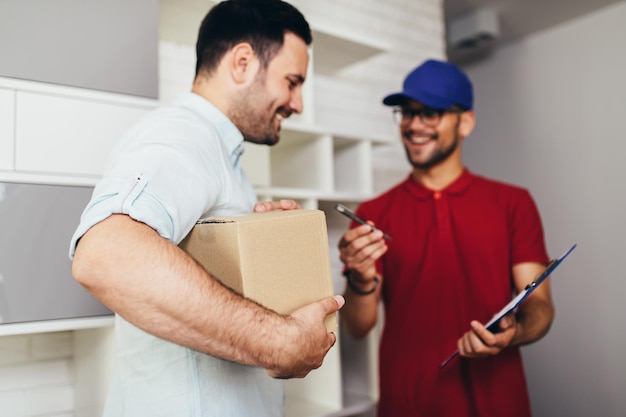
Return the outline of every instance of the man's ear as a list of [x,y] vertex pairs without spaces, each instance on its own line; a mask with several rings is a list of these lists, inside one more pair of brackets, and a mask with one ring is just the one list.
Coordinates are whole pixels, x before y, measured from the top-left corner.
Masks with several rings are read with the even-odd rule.
[[249,43],[244,42],[239,44],[238,44],[232,48],[230,57],[229,68],[234,81],[239,84],[244,84],[254,79],[258,71],[260,64],[258,57]]
[[476,120],[475,113],[471,110],[462,113],[461,118],[458,129],[460,137],[465,137],[469,136],[472,132],[475,126]]

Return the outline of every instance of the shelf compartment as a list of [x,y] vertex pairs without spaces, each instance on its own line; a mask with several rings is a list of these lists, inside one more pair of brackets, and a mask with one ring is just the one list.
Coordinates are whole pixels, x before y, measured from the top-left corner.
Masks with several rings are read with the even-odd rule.
[[311,190],[324,193],[329,193],[333,191],[332,138],[328,135],[300,130],[289,130],[285,129],[281,135],[281,141],[276,145],[271,147],[246,143],[245,151],[241,162],[244,172],[255,187],[278,187]]
[[337,193],[350,193],[362,195],[371,195],[372,191],[372,182],[371,144],[367,142],[339,136],[333,136],[334,168],[334,188]]
[[267,187],[271,186],[270,148],[265,145],[261,145],[244,142],[244,152],[240,159],[241,168],[250,182],[256,187]]
[[348,32],[340,33],[337,29],[318,25],[312,28],[313,36],[313,47],[315,58],[313,64],[314,71],[318,74],[332,75],[351,65],[365,60],[371,57],[389,50],[389,46],[376,39],[355,36]]
[[333,192],[333,187],[332,138],[328,135],[321,135],[304,132],[291,131],[285,133],[279,144],[271,148],[270,154],[271,172],[271,182],[273,186],[286,187],[294,187],[318,190],[322,192]]

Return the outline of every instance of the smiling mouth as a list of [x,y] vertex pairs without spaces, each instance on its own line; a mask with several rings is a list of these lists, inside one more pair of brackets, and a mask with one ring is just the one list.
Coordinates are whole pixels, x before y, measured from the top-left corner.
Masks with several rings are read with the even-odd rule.
[[292,112],[288,110],[285,108],[279,108],[276,113],[276,116],[279,120],[283,120],[289,118],[292,113]]
[[284,116],[278,113],[276,113],[274,119],[274,123],[277,130],[280,131],[282,127],[282,123],[285,118]]
[[418,136],[408,134],[403,137],[409,142],[409,143],[417,145],[423,145],[429,143],[429,142],[437,140],[438,136],[437,134],[430,134]]
[[413,144],[419,144],[417,145],[429,143],[432,139],[433,138],[422,138],[416,139],[418,138],[411,138],[410,137],[409,142]]
[[291,114],[290,112],[282,111],[278,110],[280,111],[277,111],[274,118],[278,123],[278,130],[281,130],[282,124],[282,122],[288,118]]

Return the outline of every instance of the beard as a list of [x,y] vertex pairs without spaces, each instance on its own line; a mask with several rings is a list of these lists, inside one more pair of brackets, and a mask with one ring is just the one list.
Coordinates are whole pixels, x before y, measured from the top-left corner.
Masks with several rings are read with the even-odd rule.
[[442,148],[436,148],[433,152],[428,159],[422,162],[416,161],[411,158],[411,154],[407,146],[405,146],[405,151],[408,159],[410,163],[414,168],[421,169],[429,169],[439,164],[449,158],[454,152],[458,146],[459,140],[459,136],[456,131],[454,135],[454,140],[448,147]]
[[268,98],[268,94],[265,87],[265,73],[259,73],[254,82],[249,88],[239,94],[233,99],[230,114],[230,119],[240,131],[246,141],[257,144],[274,145],[279,142],[279,129],[275,128],[277,112],[272,109],[273,104]]
[[[405,150],[408,160],[413,167],[413,168],[425,170],[433,167],[448,159],[456,150],[459,144],[459,128],[461,119],[460,114],[453,129],[454,135],[453,142],[447,147],[437,147],[433,152],[428,159],[422,162],[414,161],[411,157],[410,149],[405,145]],[[439,140],[439,134],[432,135],[432,140]],[[410,137],[412,132],[407,132],[406,135]]]

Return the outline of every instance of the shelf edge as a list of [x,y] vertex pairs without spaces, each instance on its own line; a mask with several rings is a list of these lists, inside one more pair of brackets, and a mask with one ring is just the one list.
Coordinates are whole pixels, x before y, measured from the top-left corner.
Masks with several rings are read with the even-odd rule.
[[15,323],[0,324],[0,336],[18,335],[27,334],[55,332],[59,331],[78,330],[106,327],[114,325],[114,315],[104,316],[90,317],[70,319],[63,319],[31,322]]

